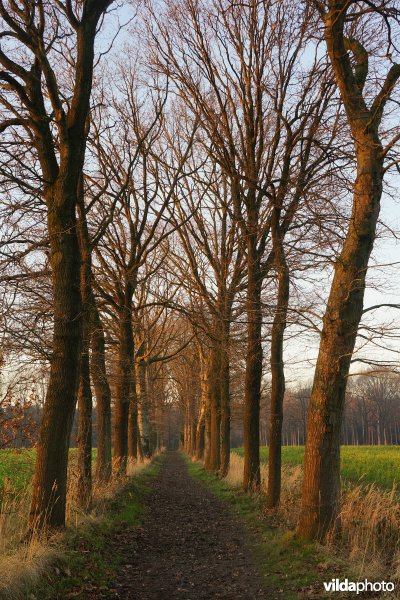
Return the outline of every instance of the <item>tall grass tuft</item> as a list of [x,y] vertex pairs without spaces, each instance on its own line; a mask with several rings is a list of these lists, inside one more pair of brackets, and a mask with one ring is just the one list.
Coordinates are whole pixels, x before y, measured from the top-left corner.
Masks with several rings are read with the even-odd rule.
[[[343,482],[342,488],[340,520],[341,524],[341,536],[333,535],[327,540],[329,546],[346,554],[351,560],[353,566],[360,576],[367,576],[370,580],[372,575],[390,577],[396,580],[400,579],[400,496],[395,484],[391,490],[382,489],[375,484],[366,484],[361,480],[357,483]],[[281,501],[277,516],[285,527],[293,530],[296,526],[300,512],[303,466],[282,464],[282,475]],[[244,458],[232,451],[230,467],[225,481],[234,487],[241,487],[243,479]],[[267,464],[263,463],[261,467],[262,493],[267,492]]]
[[342,500],[340,517],[342,539],[350,551],[350,556],[357,561],[360,567],[361,574],[370,575],[372,562],[381,570],[379,566],[391,566],[392,574],[397,579],[400,575],[399,563],[400,559],[400,500],[397,488],[394,484],[392,490],[383,490],[374,484],[365,485],[361,483],[357,485],[345,483],[342,490]]

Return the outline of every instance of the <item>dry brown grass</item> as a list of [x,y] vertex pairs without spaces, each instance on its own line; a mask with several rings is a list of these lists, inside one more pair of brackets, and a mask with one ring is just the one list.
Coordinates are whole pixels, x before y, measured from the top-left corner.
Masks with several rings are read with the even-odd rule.
[[35,585],[51,563],[59,556],[59,536],[54,535],[46,539],[45,531],[41,536],[38,531],[28,539],[26,535],[30,502],[31,491],[29,486],[17,492],[13,489],[11,483],[8,481],[1,498],[0,519],[0,599],[12,600],[24,597],[23,590],[30,586]]
[[125,486],[128,478],[138,474],[150,464],[151,459],[144,459],[142,463],[129,460],[127,464],[127,476],[114,476],[109,482],[102,482],[94,479],[92,489],[92,499],[89,511],[81,507],[78,500],[78,470],[76,462],[70,460],[68,475],[68,486],[66,512],[66,521],[68,527],[76,527],[83,521],[94,516],[101,516],[104,512],[107,502]]
[[348,483],[343,486],[342,497],[341,519],[342,539],[349,551],[351,559],[357,563],[360,573],[370,577],[371,570],[376,570],[377,575],[385,574],[385,570],[390,569],[390,575],[395,579],[400,579],[400,500],[396,486],[389,490],[382,490],[373,484],[367,485],[349,485]]
[[[333,552],[339,551],[348,557],[359,576],[368,576],[369,580],[373,576],[400,579],[400,503],[398,490],[394,487],[389,491],[380,488],[373,484],[369,485],[362,484],[356,485],[345,482],[342,491],[341,514],[342,534],[340,538],[332,537],[328,542]],[[278,516],[284,526],[294,530],[299,516],[303,470],[301,466],[282,465],[282,480],[281,503]],[[234,487],[242,486],[244,458],[232,451],[230,468],[225,481]],[[264,463],[261,468],[262,490],[266,493],[267,483],[267,467]]]
[[[47,532],[36,533],[28,539],[25,535],[27,528],[31,491],[28,485],[24,490],[16,492],[12,488],[12,484],[8,481],[2,497],[0,507],[0,600],[16,600],[27,597],[23,591],[34,586],[46,572],[50,565],[55,563],[62,555],[64,534],[60,533],[49,536]],[[92,502],[89,511],[80,508],[77,498],[77,469],[75,461],[71,461],[68,474],[67,527],[71,529],[89,521],[97,520],[104,514],[108,501],[114,496],[126,485],[128,477],[132,477],[139,474],[151,461],[145,458],[145,462],[136,463],[130,462],[127,468],[127,476],[115,477],[108,483],[94,481]]]

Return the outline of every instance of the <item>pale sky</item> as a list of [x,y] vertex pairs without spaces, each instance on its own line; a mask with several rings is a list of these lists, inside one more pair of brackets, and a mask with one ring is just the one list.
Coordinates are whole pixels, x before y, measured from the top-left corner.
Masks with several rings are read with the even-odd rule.
[[[367,286],[364,303],[364,308],[383,303],[395,304],[400,303],[400,240],[396,240],[384,227],[380,226],[380,234],[375,243],[367,278]],[[291,339],[286,343],[285,352],[287,381],[289,386],[294,386],[311,382],[319,343],[318,334],[303,335],[296,340]],[[381,346],[389,346],[394,352],[376,346],[370,342],[364,346],[365,341],[359,338],[357,345],[358,350],[353,358],[357,357],[374,360],[395,361],[400,366],[400,339],[390,339],[386,334],[382,339],[374,340]],[[364,318],[362,322],[375,327],[387,326],[396,334],[400,336],[400,309],[383,307],[369,313]],[[380,220],[391,228],[400,238],[400,194],[398,200],[385,194],[382,200]],[[369,365],[359,362],[354,362],[350,372],[354,374],[367,369]],[[400,176],[392,179],[392,196],[397,195],[397,191],[400,187]],[[328,294],[332,277],[324,282],[326,294]],[[360,333],[365,333],[361,328]]]

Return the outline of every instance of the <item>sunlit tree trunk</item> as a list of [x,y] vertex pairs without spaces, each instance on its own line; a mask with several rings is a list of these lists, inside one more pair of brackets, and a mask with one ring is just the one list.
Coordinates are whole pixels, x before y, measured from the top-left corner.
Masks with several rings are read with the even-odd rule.
[[69,192],[76,196],[77,178],[72,183],[72,190],[66,190],[60,181],[56,188],[52,202],[54,209],[49,212],[48,225],[50,239],[53,293],[54,322],[52,356],[49,381],[41,424],[39,444],[37,450],[30,517],[30,522],[32,530],[45,524],[56,527],[65,525],[67,473],[69,442],[77,396],[81,345],[81,329],[80,260],[74,204],[62,202]]
[[[79,503],[82,507],[86,508],[90,505],[92,492],[92,397],[90,381],[89,342],[89,331],[84,331],[81,357],[78,396],[78,436],[77,440],[78,448],[78,499]],[[84,329],[89,329],[89,323],[84,323]]]
[[338,517],[340,493],[340,437],[347,379],[358,328],[362,313],[366,271],[373,244],[382,188],[382,165],[377,144],[378,140],[372,138],[364,153],[359,151],[357,177],[354,192],[354,208],[343,250],[336,264],[334,277],[324,319],[319,352],[308,413],[302,512],[297,533],[303,537],[322,538]]
[[205,424],[204,426],[205,418],[205,400],[202,393],[201,398],[201,402],[199,415],[196,427],[196,460],[201,460],[204,455],[204,434]]
[[[325,23],[325,34],[328,51],[354,140],[357,164],[357,175],[354,190],[352,214],[342,251],[335,264],[334,276],[324,318],[319,351],[308,413],[302,508],[298,529],[299,537],[324,539],[327,531],[337,523],[339,511],[340,487],[340,437],[347,379],[358,328],[362,314],[367,268],[375,237],[382,192],[383,168],[383,153],[378,130],[385,104],[400,75],[400,65],[394,65],[390,68],[385,81],[374,101],[365,102],[362,92],[368,73],[368,53],[358,41],[344,38],[346,12],[351,3],[340,0],[330,0],[327,12],[320,10]],[[348,52],[352,53],[356,65],[353,69]]]
[[136,362],[137,360],[137,386],[138,408],[138,429],[141,446],[145,457],[150,455],[150,428],[148,406],[149,399],[148,394],[147,366],[144,360],[140,359],[140,355],[137,355]]
[[209,380],[210,378],[210,357],[208,353],[201,355],[201,387],[202,401],[204,404],[204,465],[206,469],[209,469],[210,461],[211,439],[211,400]]
[[[45,54],[51,45],[47,43],[46,25],[43,21],[43,31],[32,23],[29,3],[15,9],[18,14],[18,32],[23,31],[20,26],[29,28],[20,40],[26,45],[27,38],[34,55],[34,62],[30,71],[31,76],[23,92],[33,129],[32,139],[36,146],[44,181],[44,196],[46,203],[52,277],[54,322],[51,366],[36,458],[30,514],[30,530],[46,525],[53,527],[65,526],[65,516],[68,454],[70,435],[77,397],[81,343],[81,330],[82,320],[80,286],[80,260],[76,218],[76,210],[78,199],[78,185],[83,171],[87,133],[86,124],[89,111],[93,75],[94,45],[99,20],[112,1],[100,0],[94,4],[91,0],[87,0],[80,20],[76,21],[75,31],[76,55],[73,91],[67,108],[59,92],[55,75]],[[51,101],[59,136],[55,140],[49,125],[51,118],[47,113],[42,85],[45,80],[48,87],[46,101]],[[31,25],[35,28],[35,36],[31,36]],[[48,74],[44,78],[43,69]]]

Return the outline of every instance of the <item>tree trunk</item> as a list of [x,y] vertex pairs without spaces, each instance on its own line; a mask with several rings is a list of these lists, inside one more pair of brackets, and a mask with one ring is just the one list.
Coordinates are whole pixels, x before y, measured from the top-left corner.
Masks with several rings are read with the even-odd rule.
[[78,236],[81,260],[81,291],[83,320],[82,325],[82,348],[80,362],[80,372],[78,394],[78,501],[81,507],[86,509],[90,506],[92,491],[92,394],[90,380],[90,365],[89,358],[90,336],[90,318],[92,306],[92,290],[91,251],[84,204],[83,181],[81,177],[79,188],[78,215]]
[[189,403],[187,399],[186,400],[185,412],[184,433],[184,448],[185,452],[189,454],[190,442],[190,412]]
[[92,397],[90,381],[89,352],[89,342],[84,339],[83,346],[86,350],[81,354],[80,375],[78,394],[78,480],[78,501],[81,507],[87,509],[91,503],[92,487]]
[[94,298],[92,298],[91,327],[91,374],[96,398],[97,420],[97,449],[96,476],[99,481],[107,482],[111,478],[112,464],[111,439],[111,393],[107,377],[105,357],[105,342],[104,331],[99,312]]
[[220,394],[221,387],[220,377],[221,363],[218,348],[220,346],[212,347],[211,354],[209,379],[210,395],[210,454],[207,468],[212,471],[218,471],[220,466],[220,423],[221,419]]
[[210,400],[208,397],[205,412],[204,437],[204,465],[205,469],[210,470],[210,459],[211,437],[211,413]]
[[221,347],[220,364],[220,396],[221,414],[220,437],[220,475],[224,478],[227,474],[229,469],[230,455],[230,370],[229,347],[229,334],[230,324],[227,318],[222,325]]
[[359,158],[354,195],[354,206],[349,228],[341,255],[335,266],[335,273],[324,319],[319,352],[310,402],[307,423],[307,436],[305,456],[305,468],[301,517],[297,532],[301,537],[323,539],[328,529],[335,523],[338,513],[340,490],[340,435],[347,378],[360,320],[362,315],[365,280],[369,258],[373,245],[382,189],[382,164],[376,147],[371,144]]
[[136,366],[137,370],[137,386],[138,408],[138,430],[140,442],[143,454],[147,458],[150,454],[150,430],[149,426],[148,403],[147,372],[147,366],[144,360],[141,360],[137,358]]
[[191,456],[195,456],[196,450],[196,424],[192,416],[192,419],[190,423],[190,438],[189,455]]
[[46,524],[52,527],[61,527],[65,525],[67,470],[69,443],[77,396],[81,345],[81,327],[80,258],[76,227],[75,206],[64,202],[62,195],[59,199],[59,207],[48,211],[48,227],[50,240],[53,294],[54,322],[52,353],[49,382],[45,402],[37,451],[30,515],[30,529],[41,528]]
[[200,411],[199,415],[196,428],[196,460],[200,461],[204,456],[204,436],[205,408],[205,404],[204,399],[202,394],[201,401]]
[[139,461],[142,462],[144,461],[144,453],[140,438],[139,432],[139,428],[138,426],[137,443],[137,453]]
[[272,328],[270,357],[271,373],[271,389],[269,439],[267,508],[274,508],[279,506],[281,486],[281,456],[283,412],[283,404],[285,389],[285,381],[283,357],[283,345],[289,298],[289,273],[282,246],[279,255],[277,305]]
[[[44,180],[44,194],[47,206],[47,225],[50,243],[54,320],[52,351],[49,381],[43,413],[33,481],[33,491],[30,510],[30,530],[41,529],[46,524],[52,527],[65,526],[65,516],[68,456],[70,435],[77,397],[81,346],[81,326],[82,322],[80,288],[80,261],[76,217],[79,181],[82,176],[87,136],[86,124],[89,111],[93,76],[94,46],[98,22],[107,7],[107,2],[103,1],[84,11],[76,31],[76,62],[72,97],[66,115],[63,109],[57,111],[56,121],[60,121],[59,137],[54,139],[49,127],[42,94],[40,88],[40,70],[32,71],[35,76],[24,92],[30,100],[31,111],[30,120],[36,122],[36,132],[35,140]],[[52,81],[52,86],[57,89],[57,82]],[[36,66],[39,67],[40,61],[36,59]],[[56,153],[60,157],[57,165]]]
[[204,406],[204,465],[206,469],[209,469],[210,460],[211,438],[211,407],[210,386],[209,382],[210,376],[210,354],[205,354],[201,352],[200,356],[201,362],[201,391],[202,399],[201,401]]
[[120,313],[118,371],[117,385],[115,402],[114,431],[114,455],[113,459],[116,470],[120,473],[125,473],[128,453],[128,422],[130,398],[130,388],[134,346],[133,339],[132,316],[131,300],[132,296],[129,289],[129,284],[126,284],[125,301],[123,308]]
[[136,462],[138,458],[138,401],[136,389],[136,374],[135,369],[133,366],[131,377],[130,397],[129,412],[128,439],[128,455],[130,460]]
[[260,474],[259,441],[259,426],[260,396],[262,372],[262,364],[263,356],[261,338],[262,321],[261,302],[261,288],[262,280],[259,257],[256,247],[256,234],[248,234],[247,243],[247,272],[248,278],[247,289],[246,308],[248,324],[245,382],[244,415],[244,475],[243,486],[246,491],[255,491],[259,489],[261,481]]

